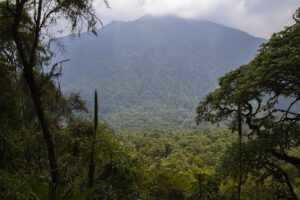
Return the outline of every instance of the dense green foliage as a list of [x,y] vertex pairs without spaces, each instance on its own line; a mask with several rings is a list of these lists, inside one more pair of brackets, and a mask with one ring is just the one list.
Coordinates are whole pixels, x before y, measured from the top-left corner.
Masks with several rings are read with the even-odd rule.
[[[107,118],[116,120],[108,123],[117,124],[122,122],[116,132],[98,116],[98,95],[95,91],[94,104],[94,120],[84,117],[87,109],[79,94],[62,95],[59,82],[59,62],[48,71],[43,69],[50,64],[53,55],[42,38],[45,25],[50,25],[58,19],[53,13],[61,15],[70,20],[72,31],[78,30],[78,20],[83,19],[88,23],[88,29],[94,30],[96,21],[90,0],[33,1],[27,0],[0,2],[0,159],[0,199],[11,200],[31,199],[36,200],[75,200],[90,199],[131,200],[139,199],[152,200],[229,200],[236,199],[255,200],[273,200],[286,199],[297,200],[300,195],[300,139],[299,135],[300,127],[299,103],[300,99],[299,83],[300,43],[300,8],[295,15],[295,24],[276,34],[262,46],[257,55],[251,62],[221,77],[219,83],[220,87],[211,93],[199,104],[197,112],[197,122],[201,125],[196,129],[185,129],[184,120],[188,124],[190,119],[185,110],[189,105],[179,106],[175,93],[169,93],[158,85],[156,87],[161,96],[167,95],[165,104],[171,98],[170,105],[177,105],[176,115],[166,106],[149,98],[150,104],[145,99],[145,104],[156,113],[153,107],[164,108],[165,117],[178,124],[175,130],[169,127],[169,123],[162,122],[156,125],[156,119],[150,122],[147,116],[138,120],[134,116],[130,118],[134,125],[124,126],[126,119],[131,117],[126,113],[119,118]],[[133,102],[132,106],[137,105],[137,115],[144,115],[144,111],[138,100]],[[124,130],[139,127],[139,123],[145,123],[140,131]],[[218,125],[209,125],[201,121],[209,121]],[[149,18],[143,18],[141,22],[147,24]],[[174,90],[187,90],[178,86]],[[155,129],[148,128],[155,126],[159,128]],[[217,26],[204,22],[209,26]],[[164,84],[155,79],[160,84]]]
[[[77,120],[71,122],[70,126],[64,129],[58,128],[58,134],[55,134],[55,142],[58,153],[63,185],[58,195],[69,195],[71,199],[80,198],[79,194],[85,193],[98,199],[199,199],[233,199],[236,193],[235,168],[235,145],[236,137],[228,130],[224,128],[208,129],[204,132],[193,132],[189,131],[175,132],[167,132],[156,130],[145,132],[123,132],[119,134],[113,133],[104,123],[98,128],[96,147],[96,172],[95,189],[86,189],[91,140],[93,133],[93,123],[86,121]],[[21,132],[5,137],[8,145],[19,145],[19,151],[12,149],[6,152],[12,156],[6,159],[6,164],[1,177],[2,187],[2,198],[9,199],[27,199],[32,196],[36,199],[46,199],[49,189],[47,183],[49,179],[45,159],[46,151],[40,144],[41,138],[39,133],[28,132]],[[281,195],[286,195],[286,186],[280,182],[269,177],[263,182],[259,182],[260,176],[249,176],[243,187],[242,199],[275,199]],[[25,134],[26,138],[19,138]]]
[[62,87],[63,93],[80,92],[83,99],[87,101],[88,107],[92,109],[91,92],[88,88],[98,88],[101,105],[101,113],[114,128],[142,130],[163,127],[174,128],[190,128],[195,125],[194,121],[196,105],[207,93],[215,88],[217,84],[217,78],[224,73],[242,64],[248,63],[254,55],[259,46],[264,40],[235,29],[206,21],[181,19],[173,16],[159,17],[146,16],[131,22],[113,22],[98,31],[99,37],[95,38],[83,33],[80,38],[73,40],[68,37],[61,38],[60,42],[65,45],[66,52],[64,56],[57,56],[62,59],[71,59],[63,66]]
[[[282,31],[274,34],[268,42],[263,44],[256,57],[248,64],[228,73],[219,79],[219,83],[220,87],[210,94],[199,104],[197,120],[199,122],[203,120],[209,121],[214,123],[226,120],[236,123],[236,118],[239,106],[241,109],[241,115],[245,126],[244,135],[249,137],[243,143],[244,147],[240,157],[245,163],[241,170],[246,182],[248,174],[261,174],[263,180],[270,176],[274,177],[286,183],[289,198],[294,199],[298,198],[292,186],[299,186],[300,154],[300,139],[299,135],[300,127],[300,83],[300,25],[299,21],[300,15],[300,8],[294,16],[296,23]],[[254,160],[248,159],[250,155]]]

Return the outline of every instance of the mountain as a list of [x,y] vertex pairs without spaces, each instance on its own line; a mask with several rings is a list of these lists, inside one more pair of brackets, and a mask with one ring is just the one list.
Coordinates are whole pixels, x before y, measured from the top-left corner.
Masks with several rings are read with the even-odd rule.
[[71,60],[64,64],[61,83],[62,89],[65,94],[72,92],[80,92],[83,98],[91,106],[93,90],[98,89],[100,96],[100,113],[113,127],[133,129],[144,129],[156,127],[172,128],[187,127],[192,127],[194,124],[195,108],[197,104],[206,94],[217,86],[217,78],[227,72],[250,61],[255,54],[259,46],[264,40],[235,29],[211,22],[200,20],[190,20],[169,16],[160,17],[144,16],[134,21],[128,22],[114,21],[98,31],[98,38],[86,33],[73,40],[69,36],[58,39],[65,47],[65,54],[57,56],[57,60],[67,58]]

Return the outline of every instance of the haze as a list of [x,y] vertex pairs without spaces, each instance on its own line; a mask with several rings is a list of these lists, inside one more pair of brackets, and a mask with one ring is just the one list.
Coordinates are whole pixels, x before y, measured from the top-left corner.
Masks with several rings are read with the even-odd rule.
[[269,38],[272,33],[280,31],[283,27],[293,24],[292,16],[294,12],[300,4],[300,0],[218,0],[108,0],[111,9],[107,9],[102,0],[98,0],[94,3],[98,13],[104,24],[109,24],[112,20],[129,21],[134,20],[144,15],[174,15],[185,18],[199,19],[203,19],[215,22],[242,30],[256,36],[267,38]]

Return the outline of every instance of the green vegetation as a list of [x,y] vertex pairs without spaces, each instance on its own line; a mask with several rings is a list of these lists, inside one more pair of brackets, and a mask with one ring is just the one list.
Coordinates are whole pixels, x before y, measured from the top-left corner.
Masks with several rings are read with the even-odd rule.
[[93,37],[87,34],[82,34],[79,39],[72,40],[68,37],[58,39],[65,47],[66,52],[63,56],[59,53],[59,59],[71,59],[63,65],[63,75],[61,79],[62,93],[80,92],[82,97],[87,103],[88,108],[93,108],[92,91],[86,88],[98,88],[101,102],[100,110],[102,115],[113,128],[122,129],[144,130],[163,127],[168,129],[191,128],[195,126],[195,111],[197,104],[207,93],[216,88],[218,77],[242,64],[248,63],[264,40],[235,29],[206,21],[198,20],[188,20],[170,16],[161,17],[146,16],[131,22],[113,22],[98,31],[99,37]]
[[[219,81],[219,88],[209,94],[199,104],[197,111],[197,122],[201,125],[196,129],[182,127],[176,130],[165,127],[164,123],[158,124],[156,129],[145,128],[139,131],[120,129],[115,132],[102,120],[98,120],[98,95],[95,91],[94,104],[94,119],[83,118],[87,111],[86,107],[79,94],[62,95],[57,79],[61,74],[58,63],[52,66],[51,70],[45,72],[43,67],[50,65],[53,55],[43,37],[47,36],[45,27],[53,25],[60,15],[71,21],[71,31],[78,31],[80,23],[88,24],[88,29],[94,31],[97,20],[90,0],[78,0],[42,1],[20,0],[13,3],[13,1],[0,2],[0,184],[0,199],[11,200],[21,199],[48,200],[114,199],[131,200],[137,199],[204,200],[260,199],[264,200],[285,199],[297,200],[300,195],[300,117],[299,112],[300,90],[300,38],[300,8],[295,14],[295,24],[276,34],[262,46],[257,55],[250,63],[226,74]],[[171,120],[176,120],[176,116],[169,116]],[[172,113],[165,112],[166,117]],[[215,123],[211,125],[204,121]],[[112,122],[118,123],[121,119]]]
[[197,112],[197,121],[207,120],[214,123],[229,120],[236,128],[237,115],[241,116],[243,124],[247,126],[243,132],[247,138],[242,144],[242,149],[238,152],[236,158],[243,164],[238,171],[243,181],[247,181],[248,175],[260,176],[262,181],[269,177],[285,184],[288,190],[288,197],[291,199],[297,199],[297,193],[293,187],[293,185],[299,186],[300,154],[300,139],[299,134],[300,128],[299,124],[300,118],[300,87],[299,83],[300,72],[299,68],[300,58],[300,42],[299,38],[300,28],[299,20],[300,16],[300,8],[294,15],[296,23],[282,31],[273,35],[267,43],[263,44],[256,57],[248,64],[228,73],[219,80],[220,87],[210,94],[199,104]]

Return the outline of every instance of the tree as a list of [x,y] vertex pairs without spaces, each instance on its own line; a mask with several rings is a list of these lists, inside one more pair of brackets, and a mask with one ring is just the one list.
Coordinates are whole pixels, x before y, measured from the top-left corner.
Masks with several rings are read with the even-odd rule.
[[88,185],[89,187],[93,187],[94,183],[95,165],[95,161],[94,157],[95,151],[95,146],[98,123],[98,97],[97,92],[95,89],[94,100],[94,131],[92,141],[91,151],[90,160],[88,175]]
[[300,168],[300,155],[291,155],[290,152],[300,146],[300,115],[299,111],[300,107],[300,41],[300,26],[299,22],[300,16],[300,8],[294,14],[295,24],[278,33],[273,34],[269,41],[262,45],[255,58],[248,64],[228,73],[219,79],[219,88],[207,95],[205,99],[199,103],[197,110],[197,122],[208,121],[215,123],[227,120],[233,120],[240,104],[241,108],[243,121],[247,125],[250,130],[249,135],[253,141],[263,142],[265,147],[263,153],[268,156],[291,164],[299,170]]
[[79,32],[85,23],[86,24],[86,28],[95,33],[97,22],[101,22],[96,15],[92,5],[92,0],[14,0],[5,0],[5,11],[8,27],[7,34],[12,40],[16,50],[17,60],[19,64],[31,95],[31,96],[38,120],[41,127],[44,139],[46,143],[52,181],[52,184],[55,188],[59,182],[59,176],[57,162],[57,158],[47,116],[43,103],[43,92],[37,80],[37,73],[42,67],[47,56],[49,56],[48,51],[41,51],[52,38],[47,37],[49,34],[49,27],[55,25],[60,18],[62,16],[70,22],[70,31],[73,33]]

